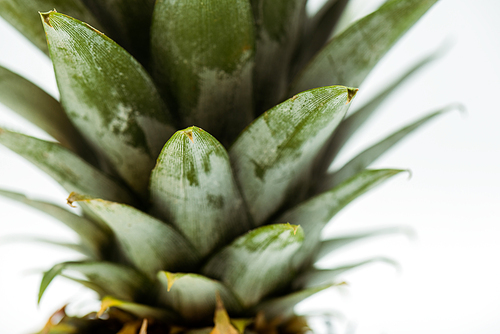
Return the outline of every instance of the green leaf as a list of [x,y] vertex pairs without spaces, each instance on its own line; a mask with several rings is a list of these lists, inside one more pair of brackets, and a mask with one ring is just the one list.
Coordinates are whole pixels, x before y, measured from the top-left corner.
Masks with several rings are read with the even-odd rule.
[[95,252],[91,249],[82,245],[78,244],[61,242],[44,238],[28,236],[29,235],[8,235],[0,238],[0,246],[7,244],[14,243],[22,242],[31,244],[36,243],[41,243],[45,244],[64,248],[75,251],[82,254],[87,256],[92,259],[99,260],[101,259],[100,254]]
[[69,192],[75,191],[87,194],[93,196],[126,203],[134,203],[133,198],[128,190],[88,163],[69,150],[56,143],[45,141],[3,129],[0,128],[0,143],[23,157],[38,167],[50,176]]
[[55,9],[84,21],[101,30],[99,23],[81,0],[3,0],[0,3],[0,15],[8,22],[17,29],[29,40],[41,50],[48,55],[48,49],[42,24],[40,22],[39,12]]
[[340,150],[349,139],[366,121],[391,94],[407,79],[416,72],[439,56],[440,52],[436,52],[426,57],[412,67],[405,73],[374,98],[344,119],[333,134],[325,146],[324,153],[320,154],[321,160],[318,164],[316,175],[318,175],[318,182],[322,183],[322,177],[327,171],[336,156]]
[[108,239],[108,235],[95,224],[91,221],[70,212],[56,205],[47,202],[34,200],[28,198],[24,195],[13,192],[0,189],[0,195],[5,197],[25,204],[43,212],[57,219],[78,234],[84,247],[88,248],[95,255],[99,257]]
[[219,294],[225,306],[229,312],[241,312],[242,308],[239,302],[231,291],[220,282],[211,279],[201,275],[195,274],[172,273],[163,271],[158,273],[158,278],[163,287],[160,297],[160,303],[172,309],[182,316],[185,321],[189,323],[196,323],[211,318],[215,312],[216,304],[216,295]]
[[323,286],[326,284],[331,284],[339,279],[337,277],[345,272],[373,262],[385,262],[394,266],[395,267],[399,267],[398,263],[390,259],[383,257],[375,257],[375,258],[338,267],[331,269],[316,269],[314,268],[304,273],[295,279],[293,283],[294,287],[300,289],[306,289],[319,286]]
[[315,257],[315,262],[320,260],[324,257],[328,255],[339,248],[357,241],[372,237],[390,234],[395,233],[403,233],[409,236],[413,235],[413,230],[408,228],[399,226],[400,227],[392,227],[379,229],[366,232],[328,239],[321,242],[320,246]]
[[299,53],[298,59],[293,72],[294,75],[308,63],[311,59],[325,44],[329,40],[334,29],[344,11],[349,0],[328,0],[325,3],[316,14],[309,19],[306,25],[306,31],[302,39],[301,44],[298,49]]
[[305,19],[305,6],[307,1],[301,0],[275,0],[271,1],[259,0],[250,0],[255,18],[256,32],[256,46],[254,80],[254,90],[256,106],[256,115],[274,106],[285,98],[289,81],[288,75],[295,50],[303,32],[303,23]]
[[253,19],[249,0],[158,0],[155,7],[151,31],[152,39],[152,54],[158,81],[162,84],[165,92],[170,92],[183,120],[183,126],[196,125],[206,130],[227,146],[253,118],[252,93],[252,75],[255,38]]
[[249,126],[242,133],[229,151],[234,172],[252,216],[256,224],[260,225],[283,205],[292,198],[298,201],[298,195],[304,191],[299,188],[308,186],[309,173],[317,153],[345,115],[352,99],[357,90],[341,86],[333,86],[320,88],[299,94],[264,113]]
[[161,270],[181,270],[193,267],[200,260],[191,245],[175,230],[170,226],[152,217],[133,207],[119,203],[110,202],[99,199],[95,199],[73,193],[67,201],[81,203],[110,227],[115,234],[117,241],[126,257],[137,268],[146,274],[153,280],[156,276],[157,272]]
[[304,241],[304,234],[301,227],[288,224],[274,224],[255,229],[240,237],[211,258],[202,270],[204,275],[220,280],[236,294],[245,307],[253,306],[263,297],[276,290],[285,287],[293,276],[291,265],[292,260],[297,251]]
[[[64,262],[56,265],[44,274],[41,282],[38,299],[39,304],[45,291],[55,277],[62,274],[69,278],[74,277],[70,272],[77,272],[84,275],[88,281],[106,293],[115,297],[129,301],[134,300],[138,297],[147,293],[150,286],[144,276],[133,269],[129,267],[109,262]],[[77,281],[80,278],[75,277]]]
[[118,0],[112,1],[90,0],[82,0],[92,11],[106,27],[108,31],[112,32],[111,36],[116,36],[115,40],[137,58],[143,65],[149,58],[149,44],[150,40],[149,36],[155,0]]
[[286,212],[275,221],[281,223],[286,222],[292,224],[297,224],[301,226],[307,236],[300,250],[294,260],[294,265],[296,268],[309,265],[318,248],[321,232],[328,222],[343,208],[352,201],[380,183],[393,176],[403,172],[403,170],[385,169],[379,170],[366,170],[357,174],[334,188],[328,191],[314,197],[294,208]]
[[365,150],[352,159],[337,171],[328,175],[321,183],[322,187],[332,187],[349,178],[367,167],[384,153],[406,136],[435,117],[455,108],[455,105],[451,105],[438,111],[428,115],[418,120],[387,137],[374,145]]
[[174,132],[168,112],[152,81],[142,66],[122,48],[107,37],[83,22],[55,12],[41,14],[43,20],[61,98],[61,102],[74,124],[111,163],[121,177],[138,193],[146,194],[149,176],[156,158],[164,144]]
[[289,319],[295,315],[294,310],[295,305],[311,296],[328,288],[334,286],[334,284],[331,284],[320,287],[317,287],[306,289],[288,294],[287,295],[271,299],[263,302],[257,305],[254,309],[255,313],[263,311],[267,320],[272,322],[274,319],[278,319],[283,322],[287,321]]
[[72,124],[58,101],[34,84],[22,77],[1,66],[0,67],[0,102],[44,131],[60,142],[64,146],[71,149],[87,160],[92,162],[93,157],[83,138]]
[[97,314],[101,315],[109,308],[114,307],[123,310],[132,314],[139,318],[153,319],[157,319],[163,321],[167,321],[174,322],[177,320],[177,316],[171,312],[167,310],[136,303],[126,301],[115,298],[111,296],[107,296],[102,299],[101,309]]
[[241,196],[234,179],[226,150],[214,137],[196,126],[184,130],[178,131],[167,143],[159,156],[157,164],[152,173],[151,180],[151,193],[150,197],[153,204],[153,210],[172,224],[194,245],[199,253],[204,256],[217,247],[227,243],[250,229],[245,207]]
[[290,89],[290,95],[312,88],[335,84],[342,84],[356,87],[360,85],[371,70],[383,56],[395,43],[437,0],[389,0],[377,10],[356,22],[343,32],[331,40],[315,57],[296,78]]

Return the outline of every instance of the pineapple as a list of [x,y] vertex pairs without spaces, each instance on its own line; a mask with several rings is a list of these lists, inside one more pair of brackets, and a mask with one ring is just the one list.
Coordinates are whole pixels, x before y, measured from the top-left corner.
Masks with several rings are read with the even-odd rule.
[[398,84],[433,58],[425,58],[366,105],[347,113],[360,84],[385,53],[437,0],[389,0],[372,13],[330,38],[348,1],[327,0],[315,15],[307,15],[306,0],[153,0],[131,1],[55,0],[1,0],[0,14],[52,59],[61,98],[58,102],[38,87],[5,68],[0,67],[0,101],[51,135],[56,141],[45,141],[0,128],[0,143],[32,162],[68,190],[68,204],[83,209],[80,215],[46,201],[31,199],[9,190],[0,190],[0,195],[35,208],[56,218],[80,235],[80,244],[68,246],[80,251],[86,259],[58,264],[43,274],[38,302],[55,276],[63,276],[96,291],[103,303],[100,310],[83,317],[67,316],[64,307],[54,314],[40,333],[223,333],[305,333],[308,329],[305,319],[294,313],[294,305],[323,290],[342,284],[339,273],[366,262],[343,268],[316,269],[314,263],[344,244],[388,230],[321,241],[321,230],[344,206],[376,185],[404,171],[399,169],[366,169],[371,162],[412,131],[449,108],[433,112],[368,148],[335,172],[328,169],[344,144]]

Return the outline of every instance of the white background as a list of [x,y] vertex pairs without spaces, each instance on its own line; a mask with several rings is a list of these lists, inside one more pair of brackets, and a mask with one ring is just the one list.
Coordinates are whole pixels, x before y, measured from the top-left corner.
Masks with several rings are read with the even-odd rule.
[[[341,289],[332,289],[299,306],[300,311],[318,314],[326,309],[338,315],[334,325],[338,333],[376,334],[500,333],[500,272],[499,268],[500,238],[498,207],[500,200],[500,138],[498,128],[500,113],[496,97],[500,94],[500,2],[493,0],[440,0],[383,60],[361,88],[355,103],[360,105],[412,64],[450,39],[455,44],[447,54],[427,67],[400,88],[342,155],[342,161],[411,120],[452,102],[462,102],[468,111],[464,118],[457,112],[448,113],[423,128],[378,160],[373,167],[410,168],[413,174],[410,181],[404,174],[395,178],[356,201],[338,215],[325,232],[327,236],[393,225],[411,226],[418,236],[413,240],[400,236],[382,237],[347,247],[322,265],[331,266],[381,255],[392,257],[402,265],[399,271],[385,264],[372,264],[341,276],[350,285]],[[76,298],[84,290],[58,278],[48,290],[40,307],[35,306],[41,271],[60,261],[78,258],[76,254],[38,243],[8,243],[0,246],[0,332],[16,334],[32,332],[40,327],[49,314],[66,302],[76,302],[76,309],[96,307],[87,297]],[[57,91],[50,61],[2,21],[0,25],[0,63],[25,76],[57,97]],[[0,146],[0,187],[26,193],[37,198],[47,198],[63,206],[67,193],[42,173],[7,150]],[[25,234],[61,240],[76,240],[75,236],[56,222],[30,209],[6,200],[0,200],[0,237]],[[46,138],[44,134],[23,122],[20,118],[0,106],[0,125]],[[353,1],[354,10],[371,9],[357,5],[360,1]],[[314,322],[321,334],[321,317]]]

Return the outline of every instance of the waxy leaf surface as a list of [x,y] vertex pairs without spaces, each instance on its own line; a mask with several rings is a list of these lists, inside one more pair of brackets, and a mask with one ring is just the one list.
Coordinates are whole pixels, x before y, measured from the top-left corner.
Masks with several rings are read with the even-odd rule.
[[316,155],[345,115],[356,90],[341,86],[319,88],[299,94],[264,113],[242,132],[229,151],[234,172],[255,223],[260,225],[292,197],[297,198],[308,184],[309,174]]
[[114,233],[121,248],[128,259],[140,270],[153,279],[159,270],[179,270],[191,267],[197,262],[198,258],[192,247],[177,231],[167,224],[128,205],[90,198],[73,193],[68,200],[81,202],[92,212],[109,226]]
[[304,241],[304,234],[301,227],[287,224],[274,224],[255,229],[240,237],[231,244],[212,257],[201,272],[207,276],[215,278],[226,284],[238,297],[245,307],[253,306],[266,295],[281,287],[285,287],[293,275],[291,264],[293,257]]
[[227,146],[253,118],[252,87],[252,75],[255,38],[252,11],[248,0],[157,0],[155,7],[151,31],[152,37],[152,53],[157,80],[168,93],[172,94],[173,104],[177,105],[184,126],[196,125],[206,130]]
[[384,55],[395,43],[437,0],[389,0],[377,10],[356,22],[343,32],[331,40],[300,73],[292,85],[290,95],[312,88],[329,85],[340,84],[357,87],[361,85],[366,76]]
[[158,275],[159,280],[163,286],[160,297],[160,302],[180,314],[184,320],[195,323],[211,317],[215,313],[216,305],[216,295],[219,294],[229,312],[237,312],[241,311],[241,307],[240,303],[231,291],[220,282],[197,274],[161,272]]
[[150,196],[155,212],[182,232],[191,243],[196,246],[197,251],[203,256],[207,254],[217,246],[225,245],[238,236],[249,230],[250,227],[243,201],[233,177],[228,155],[223,146],[211,135],[196,126],[176,132],[167,143],[159,156],[157,164],[152,173],[150,188],[151,192]]
[[100,32],[80,21],[55,12],[41,14],[61,96],[61,103],[76,126],[111,164],[121,177],[136,191],[141,194],[146,194],[150,171],[154,166],[155,160],[164,144],[174,132],[168,112],[152,81],[142,66],[126,51]]
[[4,129],[0,129],[0,143],[23,157],[38,167],[50,176],[69,192],[78,192],[92,196],[127,203],[132,203],[133,199],[128,190],[88,163],[71,151],[54,142],[45,141],[14,132],[9,131]]

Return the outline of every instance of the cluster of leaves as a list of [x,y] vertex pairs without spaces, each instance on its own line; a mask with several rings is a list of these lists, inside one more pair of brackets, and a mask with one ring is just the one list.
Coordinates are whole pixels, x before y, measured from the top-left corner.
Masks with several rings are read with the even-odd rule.
[[[38,209],[61,221],[81,236],[80,245],[65,245],[79,250],[89,258],[84,261],[60,263],[44,274],[38,299],[57,274],[70,278],[98,292],[103,300],[103,309],[120,309],[139,317],[190,327],[209,324],[222,308],[216,302],[216,293],[232,317],[253,317],[260,313],[277,328],[294,320],[293,305],[315,293],[336,284],[339,273],[367,262],[337,268],[317,270],[313,263],[340,246],[384,231],[320,241],[321,229],[348,203],[383,181],[403,171],[395,169],[367,170],[369,164],[409,133],[445,110],[440,110],[418,120],[365,150],[336,172],[327,170],[344,144],[403,80],[433,59],[425,58],[364,106],[346,116],[357,89],[333,84],[357,87],[391,47],[437,0],[391,0],[330,40],[331,32],[348,1],[331,0],[313,17],[306,16],[306,0],[207,0],[109,1],[75,0],[0,0],[0,14],[51,57],[61,97],[60,103],[22,77],[0,66],[0,101],[46,131],[59,142],[45,141],[0,128],[0,143],[34,163],[70,192],[69,203],[79,202],[84,214],[80,217],[58,206],[2,189],[0,194]],[[36,12],[47,7],[60,10],[41,14],[47,45]],[[84,274],[86,281],[70,273]]]

